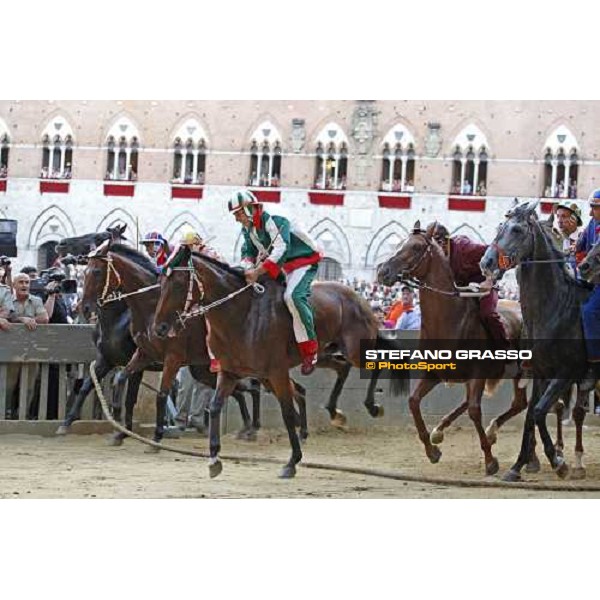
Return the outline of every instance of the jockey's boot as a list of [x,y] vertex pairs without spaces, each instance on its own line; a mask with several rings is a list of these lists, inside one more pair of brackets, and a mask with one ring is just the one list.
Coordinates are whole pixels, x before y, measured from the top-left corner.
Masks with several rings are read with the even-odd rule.
[[588,361],[588,369],[586,373],[583,378],[578,385],[579,391],[591,391],[595,386],[597,381],[600,380],[600,361]]
[[310,340],[298,343],[298,348],[302,359],[301,368],[301,373],[306,376],[311,374],[314,370],[316,366],[318,354],[318,344],[317,340]]
[[219,373],[221,370],[221,365],[219,360],[215,358],[211,358],[210,361],[209,371],[212,373]]

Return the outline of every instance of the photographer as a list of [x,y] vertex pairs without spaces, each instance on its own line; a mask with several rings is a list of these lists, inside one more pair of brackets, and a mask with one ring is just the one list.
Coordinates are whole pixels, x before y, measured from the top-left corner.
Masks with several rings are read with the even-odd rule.
[[69,311],[66,303],[61,293],[62,286],[62,282],[54,280],[51,280],[45,290],[47,294],[47,298],[44,305],[49,317],[49,324],[69,324]]

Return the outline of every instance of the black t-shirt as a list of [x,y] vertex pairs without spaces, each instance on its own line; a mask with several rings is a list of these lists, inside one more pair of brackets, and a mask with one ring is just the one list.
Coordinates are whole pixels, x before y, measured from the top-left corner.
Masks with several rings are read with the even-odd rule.
[[49,320],[49,324],[69,324],[68,318],[69,312],[65,301],[61,295],[57,294],[55,301],[54,308],[52,315]]

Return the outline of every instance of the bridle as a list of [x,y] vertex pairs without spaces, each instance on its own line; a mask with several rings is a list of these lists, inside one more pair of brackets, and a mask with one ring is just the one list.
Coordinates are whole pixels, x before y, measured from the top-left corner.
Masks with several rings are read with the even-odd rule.
[[431,286],[419,280],[414,274],[426,258],[431,255],[433,248],[433,244],[426,234],[422,231],[414,231],[413,234],[417,234],[423,236],[426,243],[426,247],[409,268],[403,269],[398,276],[399,281],[406,283],[421,290],[425,290],[451,297],[473,297],[480,298],[489,295],[489,291],[481,292],[468,285],[464,288],[458,287],[454,284],[454,289],[450,291]]
[[192,255],[188,260],[188,265],[180,267],[167,267],[166,277],[169,277],[173,271],[185,271],[190,273],[190,276],[186,301],[183,311],[176,311],[177,320],[183,329],[189,319],[204,315],[212,309],[227,302],[248,289],[253,288],[257,293],[262,294],[265,290],[264,286],[258,283],[250,283],[220,299],[216,300],[208,305],[199,305],[191,311],[190,309],[195,304],[193,300],[194,282],[197,286],[200,294],[200,302],[204,297],[204,287],[202,281],[193,264]]
[[[119,301],[131,296],[144,293],[153,289],[159,288],[160,284],[155,284],[140,288],[132,292],[126,293],[122,293],[119,291],[122,284],[122,278],[114,264],[114,260],[110,253],[105,256],[89,256],[88,259],[97,259],[106,262],[107,266],[106,271],[104,287],[101,295],[97,300],[97,305],[101,308],[109,303]],[[116,279],[116,286],[113,291],[109,294],[111,275]]]

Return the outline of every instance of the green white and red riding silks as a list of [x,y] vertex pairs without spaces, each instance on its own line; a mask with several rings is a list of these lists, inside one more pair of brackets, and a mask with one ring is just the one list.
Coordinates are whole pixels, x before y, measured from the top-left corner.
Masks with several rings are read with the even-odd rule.
[[301,350],[313,347],[316,336],[313,312],[309,301],[312,282],[316,276],[317,264],[321,258],[317,245],[296,223],[280,216],[272,216],[262,210],[259,220],[255,220],[249,229],[243,228],[244,242],[242,250],[242,265],[249,268],[260,262],[270,276],[275,279],[283,272],[287,274],[287,282],[284,299],[292,316],[296,341],[302,346]]
[[258,262],[262,262],[263,266],[271,277],[275,279],[282,270],[288,273],[302,266],[318,263],[321,258],[317,245],[312,238],[295,223],[282,216],[272,216],[262,210],[260,217],[249,229],[243,228],[244,242],[242,249],[242,263],[244,267],[254,266]]

